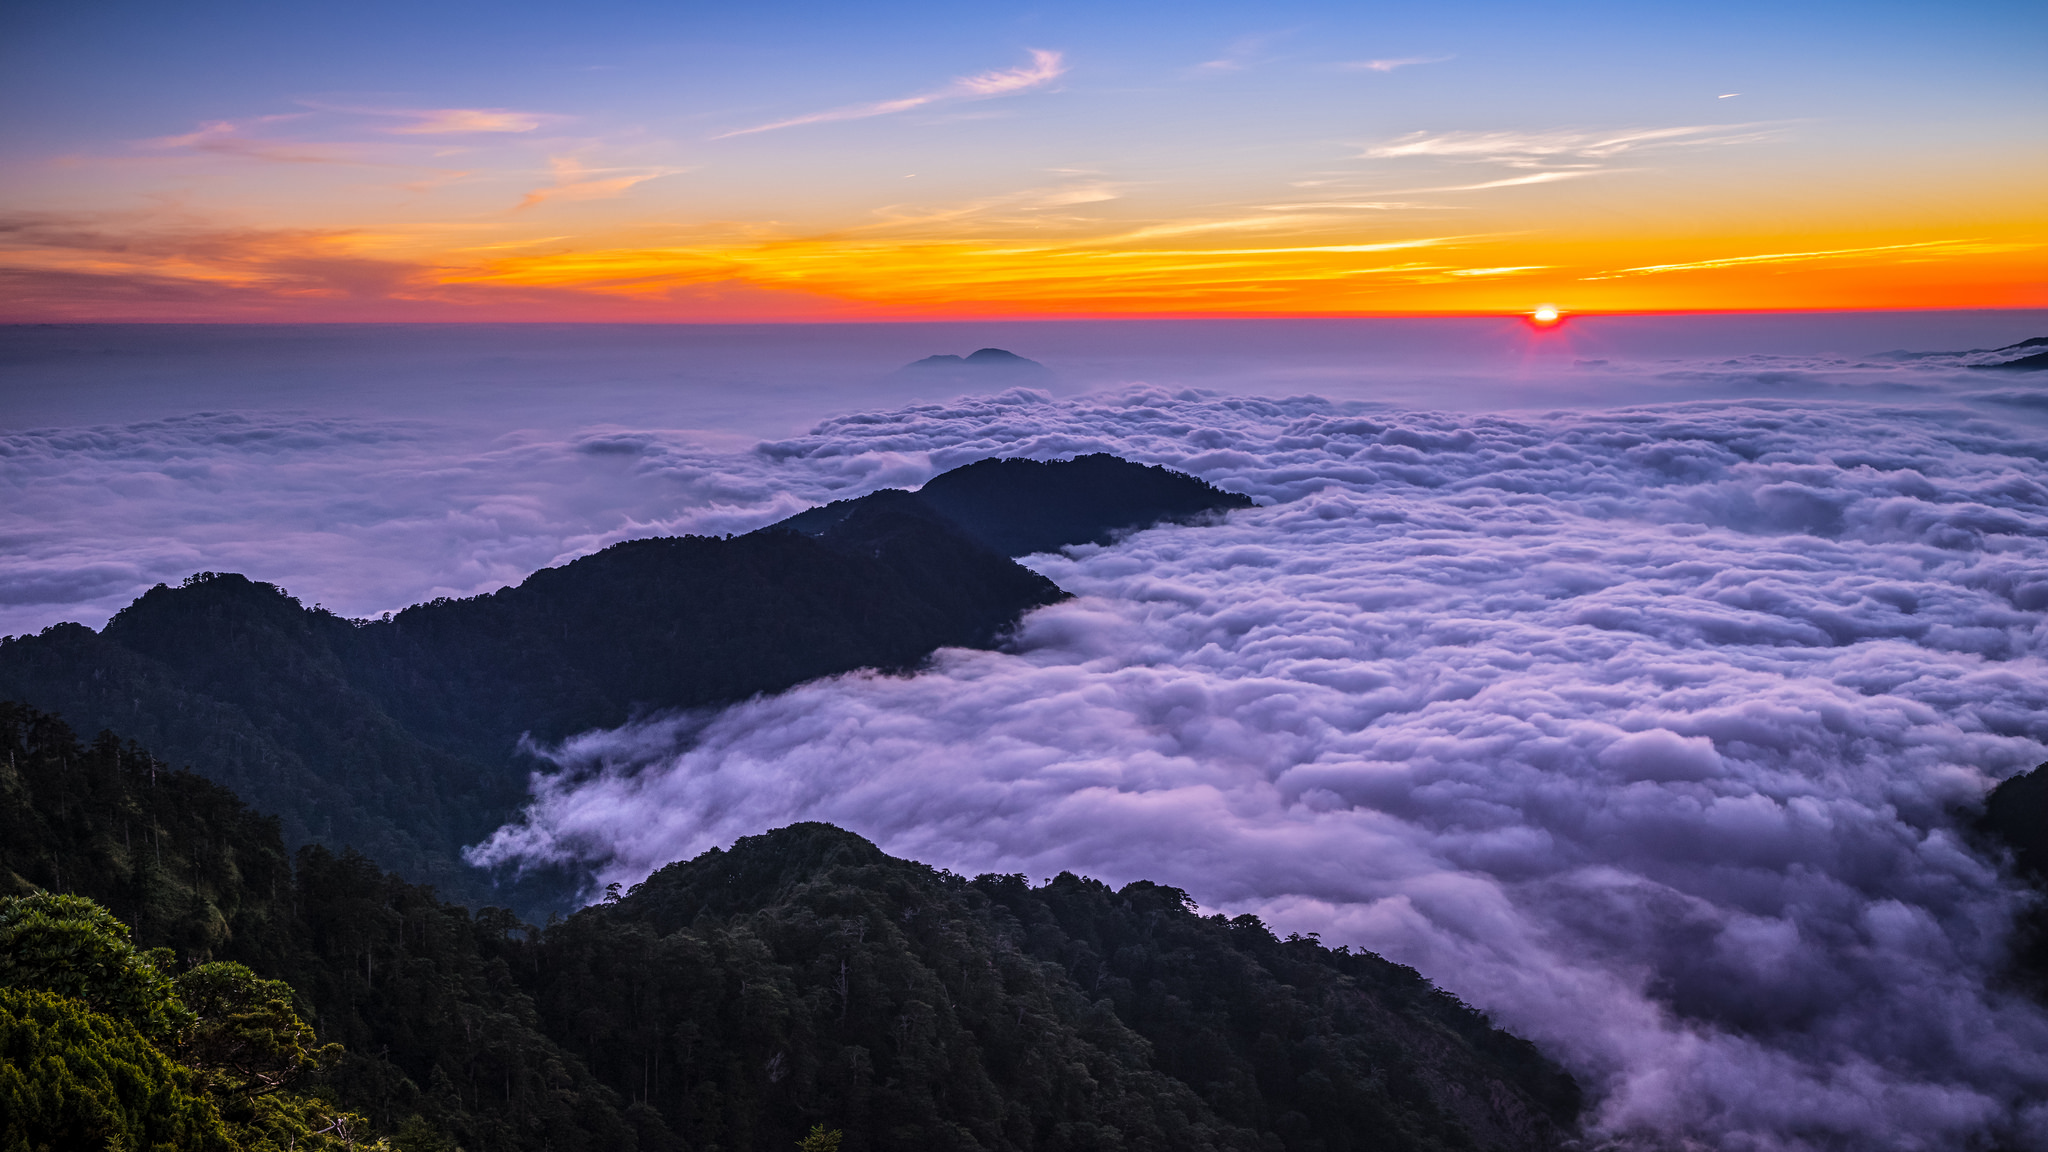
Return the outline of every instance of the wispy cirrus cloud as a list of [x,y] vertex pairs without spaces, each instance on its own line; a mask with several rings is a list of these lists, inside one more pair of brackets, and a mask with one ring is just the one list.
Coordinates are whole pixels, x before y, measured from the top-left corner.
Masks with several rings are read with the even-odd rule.
[[194,131],[146,140],[142,145],[156,149],[194,151],[281,163],[306,164],[371,164],[365,157],[366,142],[323,142],[277,139],[264,134],[271,126],[303,120],[318,113],[337,113],[401,121],[378,129],[379,134],[444,136],[471,134],[526,133],[567,117],[505,109],[405,109],[328,104],[309,101],[298,102],[312,111],[268,115],[242,119],[204,121]]
[[1246,36],[1232,42],[1220,56],[1197,65],[1197,72],[1214,73],[1225,73],[1245,70],[1269,59],[1268,49],[1270,45],[1292,34],[1293,30]]
[[1321,201],[1259,205],[1263,209],[1271,211],[1286,211],[1332,209],[1337,210],[1398,211],[1411,210],[1443,210],[1451,206],[1400,201],[1345,201]]
[[251,301],[300,305],[391,298],[425,285],[426,270],[415,264],[375,254],[371,237],[347,230],[222,228],[187,220],[158,222],[127,216],[23,214],[0,218],[0,296],[32,309],[40,306],[60,315],[74,302],[87,302],[141,316],[160,306],[187,305],[202,307]]
[[1091,253],[1094,258],[1147,258],[1167,256],[1183,257],[1194,256],[1233,256],[1311,253],[1358,253],[1403,250],[1443,246],[1471,238],[1467,237],[1432,237],[1398,241],[1364,244],[1290,246],[1282,247],[1182,250],[1132,250]]
[[298,100],[299,105],[319,111],[402,121],[379,129],[382,133],[398,135],[434,135],[526,133],[570,118],[557,114],[498,108],[401,108],[334,103],[312,100]]
[[1449,270],[1448,275],[1460,277],[1491,277],[1517,275],[1532,272],[1545,270],[1552,266],[1544,265],[1531,265],[1527,266],[1513,266],[1457,269]]
[[387,129],[396,134],[517,133],[531,132],[560,117],[502,109],[439,109],[396,112],[390,114],[415,117],[414,122]]
[[1918,252],[1954,255],[2004,252],[2023,248],[2029,245],[1989,244],[1976,240],[1941,240],[1889,245],[1795,252],[1760,254],[1626,268],[1581,278],[1588,281],[1668,273],[1771,264],[1796,263],[1888,253]]
[[353,163],[355,159],[334,150],[334,146],[267,139],[251,133],[262,126],[303,118],[305,112],[257,117],[243,120],[217,120],[204,122],[193,132],[147,140],[144,145],[151,148],[187,150],[284,163],[312,164]]
[[589,200],[615,197],[644,182],[689,171],[687,167],[665,168],[589,168],[573,157],[551,157],[549,163],[555,184],[529,191],[515,208],[523,209],[551,200]]
[[1388,73],[1404,67],[1449,61],[1455,57],[1451,55],[1375,59],[1362,61],[1345,62],[1339,66],[1345,69]]
[[1085,180],[985,197],[943,208],[925,208],[891,205],[877,211],[885,218],[882,223],[864,226],[856,231],[902,227],[953,224],[985,225],[998,222],[1042,225],[1047,222],[1044,213],[1056,209],[1115,200],[1123,194],[1123,184],[1101,180]]
[[718,134],[711,139],[724,139],[811,124],[864,119],[893,114],[937,104],[1002,96],[1045,86],[1067,71],[1062,52],[1031,49],[1031,63],[1016,68],[996,70],[956,79],[939,89],[899,99],[846,106]]
[[1544,184],[1596,175],[1617,170],[1592,168],[1588,167],[1546,171],[1520,176],[1463,185],[1443,186],[1405,190],[1421,193],[1474,191],[1517,186]]
[[1625,129],[1600,132],[1569,130],[1541,132],[1416,132],[1365,150],[1361,158],[1380,159],[1422,157],[1491,162],[1526,167],[1566,160],[1602,160],[1648,148],[1695,147],[1757,142],[1778,136],[1782,127],[1762,124],[1734,124]]

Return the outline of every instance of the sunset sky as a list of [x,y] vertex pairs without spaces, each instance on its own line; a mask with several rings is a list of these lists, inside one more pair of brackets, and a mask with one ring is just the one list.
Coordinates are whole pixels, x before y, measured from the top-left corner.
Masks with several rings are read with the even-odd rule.
[[0,319],[12,321],[746,320],[1522,312],[1549,301],[1568,311],[2044,307],[2048,262],[2048,10],[2036,4],[923,4],[141,3],[11,5],[0,26]]

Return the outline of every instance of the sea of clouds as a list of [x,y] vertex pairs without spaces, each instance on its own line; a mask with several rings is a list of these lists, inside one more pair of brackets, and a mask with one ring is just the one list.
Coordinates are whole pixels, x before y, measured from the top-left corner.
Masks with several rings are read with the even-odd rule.
[[471,397],[407,404],[417,379],[398,376],[371,403],[202,405],[158,398],[101,408],[102,420],[8,425],[0,444],[0,633],[105,617],[150,584],[201,569],[244,571],[355,616],[497,587],[622,538],[747,530],[822,501],[920,482],[975,458],[1109,452],[1184,469],[1261,501],[1214,526],[1168,527],[1028,561],[1076,597],[1028,616],[1004,652],[946,651],[916,677],[843,676],[715,713],[656,718],[552,748],[528,817],[476,849],[480,864],[583,861],[604,884],[796,819],[835,821],[897,853],[958,870],[1151,879],[1185,888],[1204,905],[1398,958],[1547,1048],[1592,1089],[1600,1138],[1647,1149],[1950,1149],[1990,1140],[2048,1149],[2048,1015],[2002,990],[1996,976],[2021,894],[1961,832],[1991,783],[2048,758],[2048,438],[2041,387],[1946,359],[1767,355],[1566,361],[1563,368],[1395,388],[1311,365],[1288,377],[1299,396],[1220,360],[1196,387],[1065,383],[920,403],[899,396],[816,425],[784,418],[823,399],[795,394],[745,420],[594,418],[578,392],[541,395],[495,425]]
[[1756,400],[1502,417],[1359,410],[1355,405],[1135,389],[1063,401],[1028,391],[827,421],[808,436],[760,445],[759,458],[844,470],[1104,450],[1185,469],[1266,503],[1211,527],[1167,527],[1030,561],[1077,598],[1028,616],[1008,652],[946,652],[917,677],[843,676],[711,715],[678,716],[576,738],[555,750],[528,818],[475,851],[479,863],[577,859],[629,884],[659,865],[795,819],[827,820],[869,835],[889,851],[966,871],[1081,872],[1117,882],[1147,877],[1185,887],[1202,903],[1404,960],[1564,1059],[1594,1090],[1603,1135],[1652,1147],[1944,1149],[1991,1134],[2048,1147],[2048,1015],[1995,987],[2016,893],[1958,831],[1991,782],[2048,758],[2048,437],[1965,405]]

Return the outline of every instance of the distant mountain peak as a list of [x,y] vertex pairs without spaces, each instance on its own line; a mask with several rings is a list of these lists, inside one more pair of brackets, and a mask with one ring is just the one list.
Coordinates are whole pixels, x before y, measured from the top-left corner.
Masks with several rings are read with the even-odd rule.
[[1034,373],[1043,373],[1049,371],[1043,364],[1000,348],[984,347],[964,356],[949,354],[938,354],[926,357],[906,366],[906,370],[944,370],[959,371],[967,369],[986,370],[1028,371]]

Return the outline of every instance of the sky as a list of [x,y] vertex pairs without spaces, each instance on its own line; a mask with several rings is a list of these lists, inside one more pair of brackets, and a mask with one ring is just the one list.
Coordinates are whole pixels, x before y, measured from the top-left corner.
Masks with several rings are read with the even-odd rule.
[[1518,313],[1549,302],[1569,312],[2038,307],[2048,303],[2041,187],[2048,186],[2048,14],[2033,4],[995,4],[373,3],[99,2],[6,6],[0,26],[0,321],[821,321],[1025,317]]
[[[2033,375],[1982,370],[1989,349],[2048,334],[2048,11],[2035,4],[911,4],[85,3],[0,8],[0,485],[0,634],[103,621],[155,582],[236,570],[349,616],[492,590],[627,538],[752,530],[816,503],[921,482],[975,458],[1105,451],[1184,469],[1260,501],[1216,526],[1168,528],[1029,561],[1077,597],[1029,617],[1003,652],[946,652],[912,678],[836,677],[709,716],[661,717],[552,748],[526,814],[477,850],[499,866],[570,857],[613,879],[795,819],[828,819],[938,866],[1174,883],[1205,904],[1401,959],[1562,1059],[1592,1093],[1594,1136],[1628,1149],[2048,1148],[2048,1013],[1998,983],[2019,889],[1961,830],[1991,784],[2048,756],[2048,406]],[[906,369],[914,359],[993,345],[1042,362],[1011,374]],[[1522,318],[1547,302],[1568,319],[1541,331]]]

